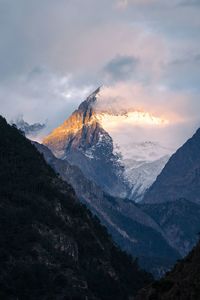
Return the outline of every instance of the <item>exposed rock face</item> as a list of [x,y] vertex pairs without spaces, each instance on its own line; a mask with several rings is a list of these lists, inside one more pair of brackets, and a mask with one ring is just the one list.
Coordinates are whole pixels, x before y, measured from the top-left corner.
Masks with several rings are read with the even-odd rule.
[[145,120],[158,122],[159,121],[148,114],[135,111],[129,113],[128,111],[120,111],[116,108],[108,109],[101,108],[101,92],[99,88],[85,100],[73,114],[59,127],[54,130],[50,135],[45,138],[43,142],[54,154],[58,158],[69,161],[70,163],[79,167],[87,178],[93,181],[98,185],[106,192],[114,196],[131,199],[135,201],[141,200],[145,192],[152,184],[168,160],[171,150],[150,142],[146,142],[138,144],[131,140],[128,145],[120,147],[106,129],[106,124],[118,123],[126,121],[128,119]]
[[177,199],[184,198],[190,201],[195,202],[200,204],[200,130],[199,128],[192,138],[187,141],[182,147],[178,149],[176,153],[172,156],[155,182],[151,187],[148,192],[143,199],[143,203],[163,203],[172,201],[176,201]]
[[133,297],[140,288],[151,282],[151,275],[139,270],[136,262],[114,245],[106,230],[97,219],[93,217],[89,210],[79,202],[71,186],[60,179],[46,163],[42,156],[28,140],[14,127],[9,126],[4,119],[0,117],[0,206],[0,299],[42,300],[55,299],[106,300],[110,299],[127,300]]
[[185,259],[177,263],[173,270],[167,274],[164,278],[159,281],[154,283],[148,287],[142,290],[136,298],[136,300],[181,300],[196,300],[200,299],[200,242]]
[[126,195],[127,187],[123,179],[123,167],[119,162],[119,157],[113,153],[113,144],[112,139],[106,131],[101,126],[96,117],[94,110],[94,106],[99,89],[97,89],[93,94],[89,96],[69,118],[59,127],[52,132],[48,137],[44,139],[43,143],[50,148],[57,157],[68,161],[72,164],[77,166],[81,169],[85,176],[103,188],[104,190],[112,195],[124,196]]
[[77,195],[100,219],[102,223],[106,226],[116,242],[126,251],[139,258],[139,263],[147,270],[152,272],[157,277],[162,276],[174,263],[179,256],[178,252],[170,246],[166,239],[165,234],[156,222],[131,201],[118,198],[114,198],[104,193],[94,182],[87,179],[77,166],[71,166],[68,162],[56,158],[46,146],[34,143],[37,148],[44,156],[47,162],[54,168],[56,172],[60,174],[63,179],[71,184],[75,190]]
[[[74,113],[59,127],[54,130],[49,136],[44,139],[43,143],[47,145],[54,153],[57,157],[63,159],[66,155],[68,150],[75,150],[80,148],[80,150],[87,150],[84,148],[90,148],[92,139],[92,137],[97,144],[98,138],[98,134],[99,130],[97,122],[93,115],[94,111],[93,106],[96,101],[96,96],[99,90],[98,89],[84,101]],[[88,135],[86,130],[88,126],[89,126],[90,132],[89,130]],[[93,138],[93,134],[90,133],[95,133]],[[86,136],[83,135],[86,134]]]

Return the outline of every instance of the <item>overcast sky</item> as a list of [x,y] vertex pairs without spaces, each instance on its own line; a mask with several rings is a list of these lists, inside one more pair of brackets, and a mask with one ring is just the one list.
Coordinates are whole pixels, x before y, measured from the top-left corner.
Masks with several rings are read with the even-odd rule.
[[99,86],[103,84],[109,87],[111,94],[117,92],[123,102],[123,97],[134,105],[139,107],[143,106],[154,113],[158,112],[162,114],[175,115],[185,120],[182,132],[183,139],[188,137],[200,124],[200,4],[200,0],[51,0],[0,0],[0,113],[10,120],[22,114],[25,120],[32,123],[47,121],[47,127],[48,131],[61,123],[87,95]]

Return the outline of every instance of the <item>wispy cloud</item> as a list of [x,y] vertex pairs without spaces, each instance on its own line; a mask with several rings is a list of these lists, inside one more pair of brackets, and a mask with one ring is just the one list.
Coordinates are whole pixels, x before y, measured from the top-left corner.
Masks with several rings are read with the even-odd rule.
[[186,6],[200,6],[200,1],[198,0],[182,0],[179,4],[179,5]]
[[132,56],[124,55],[125,56],[119,55],[117,56],[107,63],[103,70],[105,74],[106,77],[108,77],[108,80],[115,81],[131,80],[133,76],[136,71],[137,66],[139,62],[139,59]]
[[36,68],[27,74],[25,74],[16,80],[12,80],[0,87],[0,95],[1,111],[8,120],[16,120],[20,115],[24,115],[24,117],[28,123],[41,123],[45,120],[47,120],[47,126],[43,129],[43,134],[48,132],[69,116],[69,115],[77,106],[80,102],[80,99],[84,99],[89,94],[93,87],[80,84],[79,87],[75,86],[73,82],[73,77],[68,74],[62,75],[52,73],[46,69],[40,68]]
[[180,58],[177,58],[171,62],[172,65],[176,65],[189,64],[197,64],[195,63],[199,64],[200,62],[200,54],[191,54],[184,57]]
[[117,4],[119,8],[124,8],[131,4],[140,5],[152,5],[150,4],[158,2],[158,0],[116,0],[118,1]]
[[[121,83],[116,83],[115,85],[102,88],[100,94],[96,109],[99,111],[108,111],[116,113],[135,111],[146,113],[165,121],[159,126],[150,126],[145,123],[139,124],[127,122],[125,117],[125,122],[117,122],[116,126],[109,128],[109,121],[106,127],[111,130],[114,135],[120,136],[125,142],[131,139],[136,142],[140,142],[146,140],[151,140],[155,142],[160,142],[164,145],[175,149],[177,147],[184,143],[187,138],[190,137],[199,125],[199,115],[200,105],[199,101],[196,101],[192,94],[186,94],[182,92],[168,90],[167,88],[159,86],[154,86],[148,87],[141,84]],[[191,100],[193,104],[191,107]]]

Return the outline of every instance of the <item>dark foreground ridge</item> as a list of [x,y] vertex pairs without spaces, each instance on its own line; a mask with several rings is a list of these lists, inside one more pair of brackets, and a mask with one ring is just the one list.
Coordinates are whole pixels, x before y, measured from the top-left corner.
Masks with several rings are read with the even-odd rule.
[[23,300],[37,300],[100,299],[128,299],[136,294],[139,289],[150,283],[152,279],[150,275],[138,269],[137,262],[114,245],[106,230],[84,205],[79,203],[71,186],[63,182],[45,162],[43,157],[27,139],[14,127],[9,126],[4,119],[0,117],[0,234],[0,299]]
[[196,203],[200,204],[200,142],[200,129],[198,129],[194,135],[181,147],[175,153],[170,159],[160,174],[157,179],[147,192],[142,202],[147,204],[156,203],[163,203],[176,201],[178,199],[183,198]]
[[198,244],[185,259],[177,263],[173,270],[166,275],[163,279],[154,283],[140,292],[140,295],[135,300],[199,300],[200,298],[200,241]]

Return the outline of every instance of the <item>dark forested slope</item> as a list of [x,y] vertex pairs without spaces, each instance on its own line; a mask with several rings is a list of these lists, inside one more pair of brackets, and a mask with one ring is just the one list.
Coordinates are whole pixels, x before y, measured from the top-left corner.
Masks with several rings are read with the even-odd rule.
[[62,178],[65,181],[72,185],[79,199],[100,219],[102,224],[104,224],[116,243],[124,250],[133,255],[138,257],[138,262],[143,268],[157,277],[163,276],[163,274],[173,266],[175,262],[180,256],[176,250],[172,248],[165,238],[165,235],[157,223],[147,214],[131,201],[111,196],[107,194],[93,182],[86,178],[78,167],[73,165],[70,165],[68,161],[56,158],[46,146],[33,142],[37,149],[43,154],[46,161]]
[[163,279],[154,283],[140,292],[140,295],[135,299],[140,300],[200,300],[200,241],[197,245],[186,258],[181,261],[177,263],[173,270],[166,275]]
[[200,129],[198,129],[194,135],[181,147],[175,153],[170,159],[160,174],[157,179],[147,192],[142,202],[147,204],[156,203],[163,203],[176,201],[178,199],[183,198],[196,203],[200,204],[200,138]]
[[0,116],[0,299],[26,300],[33,299],[59,299],[127,299],[135,294],[138,290],[151,281],[151,276],[139,270],[136,262],[114,245],[105,228],[101,226],[97,218],[94,218],[88,210],[78,202],[71,186],[59,179],[52,169],[45,162],[43,157],[27,139],[14,127],[9,126],[4,119]]

